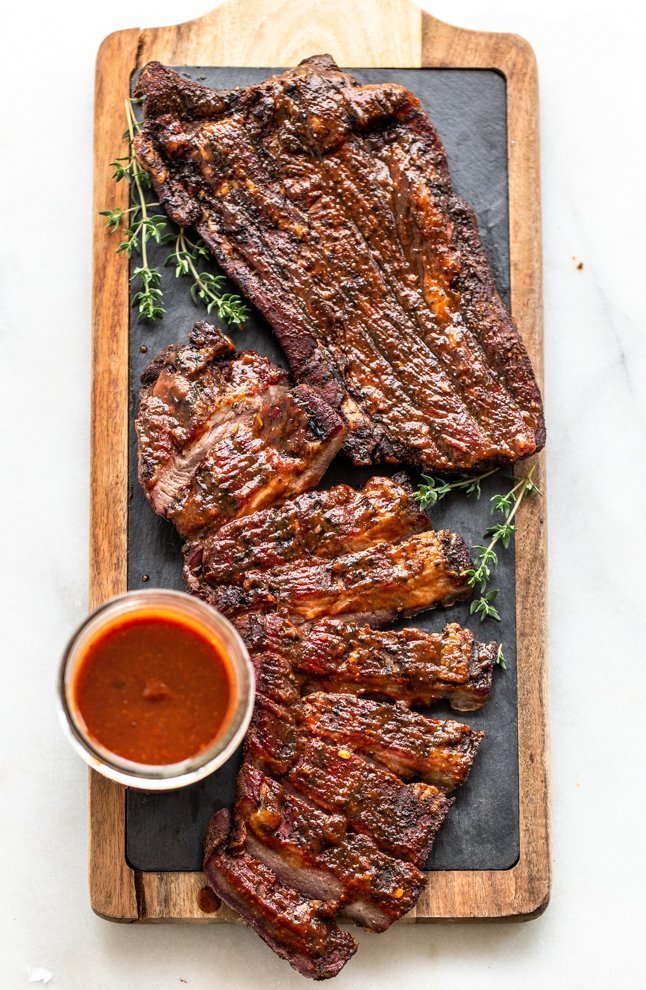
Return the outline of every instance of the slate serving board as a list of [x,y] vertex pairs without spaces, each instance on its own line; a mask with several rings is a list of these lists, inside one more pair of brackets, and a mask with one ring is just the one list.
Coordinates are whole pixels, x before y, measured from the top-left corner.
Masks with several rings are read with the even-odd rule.
[[[498,639],[504,644],[508,670],[495,669],[492,698],[482,711],[463,715],[437,705],[428,714],[459,718],[486,732],[472,773],[438,837],[428,865],[429,870],[507,870],[517,862],[519,851],[518,770],[518,719],[516,685],[515,555],[513,546],[501,556],[495,584],[499,589],[500,624],[489,620],[483,624],[469,614],[469,603],[415,617],[407,622],[435,632],[450,620],[469,625],[481,639]],[[445,144],[455,189],[473,205],[502,296],[509,303],[509,248],[506,93],[505,78],[496,71],[473,69],[352,69],[361,82],[395,81],[411,89],[421,100]],[[137,481],[136,435],[134,430],[140,375],[153,357],[169,343],[184,339],[194,320],[205,314],[191,303],[188,283],[168,268],[164,272],[165,320],[152,326],[137,321],[136,313],[131,311],[129,345],[130,428],[129,437],[128,588],[163,587],[182,589],[180,541],[171,525],[154,515]],[[201,869],[202,840],[208,820],[215,810],[232,803],[240,753],[218,772],[192,787],[159,795],[129,790],[126,796],[126,858],[131,867],[145,871],[192,871]],[[482,533],[490,523],[490,495],[510,486],[499,474],[483,483],[480,502],[451,495],[430,512],[434,527],[455,529],[470,545],[482,542]],[[180,68],[185,75],[220,89],[251,84],[278,70],[255,68]],[[253,348],[286,365],[283,354],[265,320],[254,310],[243,332],[229,331],[240,349]],[[396,468],[357,469],[339,456],[322,481],[324,488],[343,481],[358,487],[373,473],[393,473]],[[155,263],[162,263],[169,249],[155,249]]]

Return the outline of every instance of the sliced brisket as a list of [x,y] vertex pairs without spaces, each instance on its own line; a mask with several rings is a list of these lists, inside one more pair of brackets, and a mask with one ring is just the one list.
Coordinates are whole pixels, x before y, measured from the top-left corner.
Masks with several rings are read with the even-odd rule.
[[483,734],[455,721],[431,719],[412,711],[400,702],[394,704],[343,694],[316,693],[306,697],[302,704],[301,729],[305,733],[328,740],[341,748],[357,750],[377,759],[391,771],[405,778],[419,778],[448,791],[462,785],[469,773]]
[[[207,835],[204,867],[209,883],[221,898],[234,907],[270,946],[302,974],[320,980],[336,974],[356,948],[353,939],[338,929],[332,920],[339,913],[376,932],[384,931],[414,906],[425,884],[424,868],[435,838],[454,800],[436,786],[415,778],[438,781],[446,790],[459,786],[468,775],[481,735],[457,723],[427,719],[402,705],[357,698],[351,695],[318,693],[301,697],[302,682],[319,655],[322,664],[330,653],[327,637],[372,635],[372,630],[327,620],[314,625],[294,625],[286,613],[250,613],[237,620],[237,629],[247,645],[256,673],[256,702],[237,785],[232,831],[228,811],[217,813]],[[369,649],[365,640],[358,651]]]
[[484,705],[490,692],[497,647],[495,642],[484,644],[477,642],[471,631],[453,623],[447,625],[441,633],[428,633],[418,629],[382,630],[337,620],[322,620],[313,625],[299,643],[299,649],[294,652],[294,669],[305,679],[304,690],[380,696],[414,705],[429,705],[441,699],[447,699],[453,708],[460,711],[476,710]]
[[187,538],[208,526],[215,526],[314,487],[342,444],[345,431],[341,420],[316,390],[305,386],[291,387],[287,373],[264,357],[252,351],[237,355],[232,341],[213,326],[203,321],[196,323],[186,345],[172,345],[154,360],[142,377],[142,388],[136,425],[139,444],[139,479],[155,511],[173,521],[181,535]]
[[331,813],[344,815],[351,830],[370,836],[379,848],[390,854],[421,867],[425,865],[435,837],[453,801],[434,786],[423,783],[404,783],[396,775],[354,752],[348,747],[303,734],[297,759],[288,775],[289,783],[318,806]]
[[137,93],[145,98],[145,123],[136,143],[139,160],[150,173],[163,205],[175,223],[196,228],[225,272],[232,277],[272,324],[298,381],[319,387],[350,428],[344,449],[356,462],[405,461],[426,470],[466,470],[525,457],[543,447],[545,435],[540,393],[524,345],[501,300],[480,241],[474,212],[453,190],[443,145],[415,95],[393,83],[361,86],[328,56],[315,56],[297,67],[244,90],[214,91],[154,62],[143,67]]
[[186,556],[190,570],[197,572],[210,584],[228,584],[243,580],[247,572],[265,571],[291,562],[314,557],[330,558],[370,546],[377,542],[397,542],[402,538],[429,528],[428,518],[420,511],[409,481],[403,474],[393,478],[379,477],[371,478],[359,492],[345,484],[328,490],[308,492],[285,502],[282,506],[257,512],[210,531],[207,538],[187,547]]
[[252,570],[245,573],[239,583],[209,584],[195,568],[196,556],[190,557],[184,573],[188,588],[228,616],[233,617],[256,611],[286,610],[295,621],[312,621],[325,616],[358,617],[374,625],[382,625],[402,615],[407,616],[440,605],[446,606],[470,596],[471,590],[462,574],[472,565],[469,552],[462,538],[446,530],[424,532],[394,544],[381,542],[355,552],[341,554],[331,559],[308,557],[265,570]]
[[229,813],[226,809],[219,812],[212,821],[207,838],[204,868],[209,883],[219,896],[238,911],[247,922],[273,950],[303,975],[316,980],[326,979],[335,976],[357,949],[357,944],[348,932],[341,931],[329,917],[330,907],[318,900],[304,897],[291,886],[282,883],[271,868],[245,851],[233,854],[226,851],[226,841],[229,829]]
[[310,694],[319,691],[376,696],[424,707],[444,698],[458,711],[476,710],[486,703],[491,687],[498,643],[479,643],[471,631],[454,623],[447,624],[441,633],[429,633],[417,628],[384,630],[342,619],[322,619],[316,622],[294,625],[285,614],[278,613],[251,613],[236,620],[236,626],[247,644],[256,667],[258,691],[286,704],[293,703],[300,693]]
[[243,822],[247,829],[246,848],[272,868],[283,882],[289,883],[304,895],[324,900],[336,900],[344,913],[371,930],[382,931],[413,907],[426,882],[425,874],[410,863],[392,857],[381,851],[368,836],[348,831],[346,819],[342,815],[325,813],[246,763],[240,774],[236,807],[236,822]]

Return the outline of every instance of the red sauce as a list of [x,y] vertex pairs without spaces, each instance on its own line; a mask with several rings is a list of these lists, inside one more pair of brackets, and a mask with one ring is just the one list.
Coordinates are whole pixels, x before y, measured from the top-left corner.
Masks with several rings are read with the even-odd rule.
[[196,755],[213,744],[226,728],[233,713],[234,693],[232,667],[222,645],[206,630],[196,623],[175,613],[150,609],[117,619],[90,641],[77,667],[72,687],[72,698],[78,719],[90,739],[116,755],[143,764],[160,765],[174,763]]

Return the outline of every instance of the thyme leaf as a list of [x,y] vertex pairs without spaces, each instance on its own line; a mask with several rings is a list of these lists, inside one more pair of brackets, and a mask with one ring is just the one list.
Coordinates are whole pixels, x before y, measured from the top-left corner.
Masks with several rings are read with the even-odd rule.
[[480,616],[480,621],[483,622],[486,618],[490,617],[500,622],[500,616],[494,604],[498,594],[498,589],[494,589],[487,593],[483,593],[479,598],[472,601],[470,607],[470,614],[475,614]]
[[216,275],[204,268],[204,259],[210,259],[210,252],[202,240],[189,240],[184,230],[177,227],[163,214],[151,212],[161,204],[150,200],[151,178],[138,162],[134,148],[134,139],[142,125],[133,109],[143,103],[144,97],[125,99],[126,129],[122,136],[127,144],[127,153],[114,159],[110,164],[113,180],[117,183],[124,181],[129,185],[131,201],[128,210],[117,207],[100,211],[108,230],[121,233],[121,239],[115,250],[117,254],[124,253],[130,258],[137,257],[142,261],[131,274],[131,280],[138,290],[133,297],[133,305],[138,309],[139,319],[154,322],[164,317],[162,281],[161,271],[151,263],[148,248],[150,244],[173,244],[173,250],[165,263],[174,263],[176,277],[189,277],[192,282],[190,290],[195,305],[203,305],[209,315],[214,311],[227,325],[242,326],[250,313],[241,296],[223,290],[226,282],[224,275]]
[[201,240],[193,241],[188,238],[184,230],[180,229],[175,241],[174,250],[167,256],[166,263],[175,265],[175,277],[190,276],[193,281],[190,292],[195,305],[204,304],[209,315],[215,308],[219,318],[229,325],[242,325],[248,317],[248,308],[239,296],[221,291],[226,281],[224,276],[199,269],[201,259],[209,255],[207,247]]
[[506,550],[510,545],[512,537],[517,530],[513,520],[526,494],[542,494],[533,480],[534,465],[526,476],[515,480],[513,487],[505,494],[494,495],[491,499],[493,513],[497,512],[503,514],[504,520],[487,528],[484,535],[492,537],[488,545],[477,545],[472,548],[474,566],[462,572],[469,586],[480,593],[480,597],[471,602],[470,613],[479,615],[482,622],[489,617],[500,622],[500,615],[493,603],[497,599],[498,589],[487,590],[489,582],[498,565],[498,556],[495,548],[501,546]]
[[476,476],[462,475],[452,481],[422,474],[422,483],[413,496],[419,501],[421,510],[424,511],[441,500],[452,491],[461,491],[468,497],[480,498],[481,494],[480,482],[495,473],[496,468]]

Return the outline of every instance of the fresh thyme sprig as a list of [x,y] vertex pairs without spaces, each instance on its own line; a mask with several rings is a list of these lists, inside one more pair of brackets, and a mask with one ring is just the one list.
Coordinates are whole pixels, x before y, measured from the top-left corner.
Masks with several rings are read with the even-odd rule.
[[201,240],[193,241],[187,237],[184,230],[180,229],[174,243],[174,249],[166,260],[166,264],[175,264],[175,277],[192,276],[191,297],[197,306],[200,300],[206,307],[208,315],[216,308],[218,317],[230,325],[242,325],[250,312],[240,297],[231,293],[222,293],[221,289],[225,282],[224,276],[213,274],[207,271],[199,271],[197,267],[201,258],[210,256],[207,247]]
[[132,108],[143,100],[134,98],[125,100],[126,129],[123,136],[127,143],[127,153],[111,162],[114,182],[126,181],[130,188],[131,204],[127,210],[119,207],[102,211],[108,230],[121,232],[122,238],[116,249],[116,253],[126,252],[129,258],[139,255],[142,263],[134,268],[131,278],[138,290],[133,297],[133,304],[139,308],[139,318],[153,322],[163,318],[164,313],[161,271],[150,263],[148,248],[151,241],[173,245],[173,250],[166,263],[174,262],[176,277],[188,276],[192,279],[191,296],[196,306],[203,302],[209,315],[215,308],[219,318],[230,325],[242,326],[248,315],[248,309],[237,294],[222,292],[226,277],[200,269],[200,260],[210,257],[207,247],[201,240],[192,241],[163,214],[151,212],[161,204],[147,200],[152,185],[149,175],[138,162],[134,149],[134,140],[141,126]]
[[484,536],[492,536],[488,546],[478,545],[474,547],[474,567],[463,572],[468,584],[480,592],[480,597],[471,602],[470,613],[479,615],[482,622],[489,617],[500,622],[500,616],[495,604],[498,594],[498,589],[487,590],[488,583],[498,564],[498,556],[495,548],[500,544],[504,549],[508,549],[512,537],[516,530],[513,520],[526,494],[536,493],[542,495],[532,478],[536,466],[533,466],[527,475],[519,479],[509,492],[504,495],[494,495],[491,499],[492,506],[491,513],[498,512],[504,516],[504,521],[493,525],[485,531]]
[[507,669],[507,664],[502,645],[498,645],[497,654],[495,660],[495,664],[503,669]]
[[422,475],[423,482],[418,489],[414,496],[419,502],[422,511],[436,504],[452,491],[462,490],[467,497],[480,498],[481,492],[480,483],[486,478],[494,474],[497,469],[493,469],[476,476],[463,475],[452,481],[425,475]]
[[140,127],[132,105],[141,101],[126,99],[124,103],[127,128],[123,135],[127,142],[127,154],[116,159],[109,164],[114,169],[113,180],[118,183],[124,180],[129,184],[132,205],[126,211],[118,207],[110,210],[101,211],[101,215],[105,216],[108,229],[114,231],[122,230],[123,237],[116,249],[116,253],[126,252],[130,259],[135,253],[141,257],[141,264],[134,269],[130,280],[139,288],[132,301],[139,309],[139,318],[154,321],[161,319],[164,314],[161,273],[149,263],[148,246],[150,240],[160,243],[167,227],[167,221],[164,215],[149,212],[159,203],[148,202],[146,195],[151,186],[150,178],[137,161],[134,149],[134,138]]

